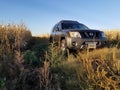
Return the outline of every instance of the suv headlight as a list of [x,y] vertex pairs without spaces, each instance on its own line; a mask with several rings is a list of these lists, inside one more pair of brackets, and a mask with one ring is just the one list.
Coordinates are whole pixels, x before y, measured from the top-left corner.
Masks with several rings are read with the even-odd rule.
[[101,34],[102,37],[106,37],[103,31]]
[[76,37],[74,38],[80,37],[81,39],[81,36],[79,32],[69,32],[71,38],[72,37]]

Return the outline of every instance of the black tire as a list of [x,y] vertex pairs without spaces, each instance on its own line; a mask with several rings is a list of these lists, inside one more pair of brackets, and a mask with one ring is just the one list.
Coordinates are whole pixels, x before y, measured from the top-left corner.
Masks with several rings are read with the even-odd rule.
[[50,37],[49,42],[52,43],[53,43],[53,39],[54,38]]

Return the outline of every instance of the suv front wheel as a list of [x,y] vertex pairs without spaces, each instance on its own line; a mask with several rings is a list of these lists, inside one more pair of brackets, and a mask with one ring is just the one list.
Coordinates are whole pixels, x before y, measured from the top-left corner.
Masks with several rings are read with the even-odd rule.
[[65,39],[62,39],[60,43],[60,47],[62,51],[66,51],[67,48]]

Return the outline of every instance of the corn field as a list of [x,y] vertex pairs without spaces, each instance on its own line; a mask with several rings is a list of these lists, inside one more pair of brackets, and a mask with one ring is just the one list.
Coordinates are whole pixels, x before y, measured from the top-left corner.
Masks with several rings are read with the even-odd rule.
[[67,54],[63,52],[60,52],[58,47],[53,43],[49,44],[49,34],[36,36],[37,37],[33,37],[29,29],[23,24],[16,25],[14,24],[9,24],[7,25],[0,25],[0,90],[120,90],[120,48],[119,50],[120,44],[119,45],[120,35],[120,31],[118,30],[106,30],[105,33],[106,36],[108,41],[108,47],[91,51],[84,51],[77,53],[72,54],[68,49]]

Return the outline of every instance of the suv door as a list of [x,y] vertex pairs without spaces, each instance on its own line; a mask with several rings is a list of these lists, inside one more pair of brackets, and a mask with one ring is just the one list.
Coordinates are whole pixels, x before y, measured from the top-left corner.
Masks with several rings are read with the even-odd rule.
[[55,27],[57,27],[56,34],[56,38],[57,42],[59,42],[61,38],[62,31],[61,27],[61,23],[60,23]]
[[58,42],[60,41],[62,32],[61,25],[60,23],[59,23],[55,25],[52,31],[52,32],[50,39],[51,37],[53,41]]

